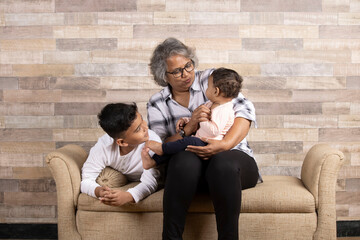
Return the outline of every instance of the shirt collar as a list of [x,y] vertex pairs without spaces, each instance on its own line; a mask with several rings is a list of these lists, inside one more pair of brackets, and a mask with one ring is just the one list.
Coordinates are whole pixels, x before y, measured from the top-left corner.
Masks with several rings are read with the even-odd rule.
[[[195,78],[193,83],[190,87],[190,91],[201,91],[201,89],[199,79],[199,75],[197,71],[195,73]],[[165,87],[164,88],[162,91],[162,95],[165,100],[169,99],[167,98],[172,98],[171,88],[169,85]]]
[[172,98],[172,95],[169,84],[168,86],[164,87],[162,91],[161,92],[163,99],[167,100],[168,98]]
[[195,78],[193,83],[190,88],[191,89],[194,91],[201,91],[200,83],[199,72],[197,71],[195,71]]

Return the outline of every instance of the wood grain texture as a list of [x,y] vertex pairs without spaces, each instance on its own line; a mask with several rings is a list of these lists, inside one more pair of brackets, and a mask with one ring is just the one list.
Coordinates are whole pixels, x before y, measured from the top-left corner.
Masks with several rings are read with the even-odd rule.
[[1,0],[0,5],[0,213],[0,223],[56,223],[56,186],[44,159],[48,153],[67,144],[78,144],[88,151],[104,133],[98,123],[97,113],[107,104],[114,102],[136,102],[143,117],[147,118],[146,104],[151,96],[162,89],[154,81],[148,64],[156,46],[168,37],[176,37],[188,46],[194,49],[199,60],[197,70],[224,67],[236,70],[244,78],[242,90],[243,95],[253,103],[256,110],[257,128],[251,128],[247,139],[252,148],[262,175],[286,175],[299,176],[303,159],[311,147],[318,143],[324,143],[343,152],[346,158],[337,180],[337,218],[343,220],[360,220],[359,196],[360,158],[360,0],[224,0],[133,0]]
[[119,0],[115,1],[109,0],[97,0],[93,1],[89,0],[76,1],[68,0],[56,0],[55,3],[55,8],[56,12],[109,12],[132,11],[136,11],[136,2],[134,1]]
[[301,1],[291,0],[255,0],[257,1],[249,0],[241,0],[241,11],[258,12],[316,12],[321,11],[322,1],[320,0],[305,0]]

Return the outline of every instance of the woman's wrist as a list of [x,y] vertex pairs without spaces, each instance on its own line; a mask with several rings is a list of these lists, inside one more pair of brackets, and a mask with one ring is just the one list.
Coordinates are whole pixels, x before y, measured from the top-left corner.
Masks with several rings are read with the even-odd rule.
[[229,142],[229,140],[228,142],[225,138],[220,141],[219,142],[219,148],[221,151],[225,151],[229,150],[233,147]]
[[188,136],[192,135],[192,133],[196,131],[196,130],[197,129],[193,130],[194,128],[190,123],[189,121],[188,125],[187,123],[183,129],[184,133],[184,136]]

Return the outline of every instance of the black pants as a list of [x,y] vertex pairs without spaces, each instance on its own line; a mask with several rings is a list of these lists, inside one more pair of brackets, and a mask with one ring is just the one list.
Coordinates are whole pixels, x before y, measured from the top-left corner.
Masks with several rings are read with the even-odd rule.
[[184,151],[174,155],[168,164],[167,177],[165,184],[163,208],[164,213],[163,232],[163,239],[182,239],[187,211],[193,198],[199,188],[204,182],[209,192],[214,206],[216,218],[218,234],[218,239],[238,239],[238,222],[241,205],[241,191],[255,186],[258,179],[258,168],[254,159],[243,152],[235,150],[231,150],[216,154],[208,160],[202,160],[193,153]]

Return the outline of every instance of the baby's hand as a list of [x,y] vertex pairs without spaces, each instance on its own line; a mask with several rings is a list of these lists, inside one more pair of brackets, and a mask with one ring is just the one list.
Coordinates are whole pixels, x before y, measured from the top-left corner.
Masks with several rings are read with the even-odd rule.
[[181,118],[177,121],[176,126],[176,131],[177,133],[181,131],[179,130],[182,130],[186,124],[185,120],[182,118]]

